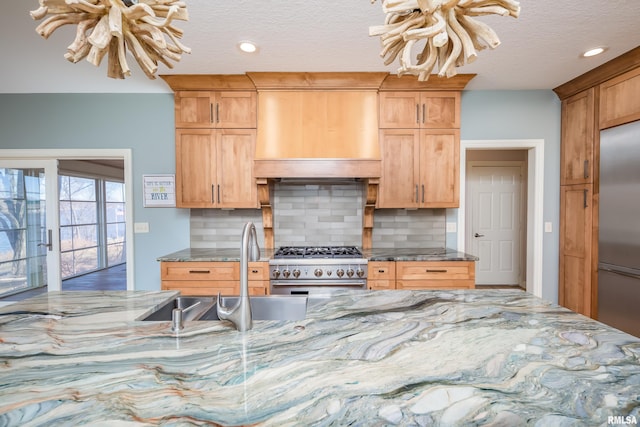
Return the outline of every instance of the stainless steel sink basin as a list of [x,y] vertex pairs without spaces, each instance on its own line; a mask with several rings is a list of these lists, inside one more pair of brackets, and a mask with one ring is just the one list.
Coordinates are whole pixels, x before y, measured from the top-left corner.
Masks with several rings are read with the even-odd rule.
[[[254,321],[265,320],[292,321],[305,319],[308,299],[306,296],[273,295],[269,296],[254,296],[250,297],[252,316]],[[162,306],[157,310],[141,320],[146,321],[172,321],[172,309],[179,308],[183,309],[183,321],[219,321],[216,311],[216,299],[208,297],[177,297]],[[239,297],[235,296],[223,296],[222,303],[227,307],[232,306],[236,303]]]
[[169,301],[151,314],[140,320],[149,321],[172,321],[172,311],[177,308],[183,309],[183,320],[186,321],[196,320],[213,307],[215,312],[215,299],[210,297],[191,297],[179,296],[174,299]]
[[[307,297],[303,296],[294,296],[273,295],[269,296],[254,296],[250,297],[250,302],[253,321],[266,320],[292,321],[305,319],[307,307]],[[199,320],[218,320],[215,306],[201,316]],[[222,297],[222,304],[227,307],[233,306],[237,302],[239,297],[236,296]]]

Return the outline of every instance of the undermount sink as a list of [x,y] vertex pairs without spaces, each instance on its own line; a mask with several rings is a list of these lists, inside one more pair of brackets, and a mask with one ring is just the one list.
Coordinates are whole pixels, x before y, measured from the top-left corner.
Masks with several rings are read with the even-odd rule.
[[139,320],[150,321],[172,321],[172,311],[178,308],[183,311],[183,320],[186,321],[196,320],[213,307],[215,312],[215,306],[216,302],[214,298],[210,297],[193,297],[179,296],[166,303],[158,309],[150,314],[146,317]]
[[[303,320],[306,316],[308,298],[304,296],[277,295],[255,296],[249,297],[253,321],[267,320],[288,321]],[[183,321],[219,321],[216,310],[216,299],[209,297],[177,297],[141,320],[146,321],[172,321],[172,309],[179,308],[183,309]],[[238,300],[239,296],[222,296],[222,304],[227,307],[233,306]]]

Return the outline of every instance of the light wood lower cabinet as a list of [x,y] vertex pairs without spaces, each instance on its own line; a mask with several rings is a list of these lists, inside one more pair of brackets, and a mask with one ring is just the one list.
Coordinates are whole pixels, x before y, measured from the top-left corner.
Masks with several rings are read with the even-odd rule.
[[410,290],[427,289],[471,289],[475,288],[475,263],[471,261],[398,261],[396,264],[396,289],[406,289]]
[[[214,296],[220,293],[224,295],[239,295],[240,289],[240,263],[236,261],[222,262],[161,262],[161,290],[175,290],[180,291],[182,295],[199,296]],[[268,293],[269,285],[268,262],[250,262],[248,275],[249,289],[250,295],[264,295]]]
[[381,262],[373,261],[368,263],[368,274],[367,287],[371,290],[381,290],[396,289],[396,282],[395,278],[396,266],[396,261],[391,261]]

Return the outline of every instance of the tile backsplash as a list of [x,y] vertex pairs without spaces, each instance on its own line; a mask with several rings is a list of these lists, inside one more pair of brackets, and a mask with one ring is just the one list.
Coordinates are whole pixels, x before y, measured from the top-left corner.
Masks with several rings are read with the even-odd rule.
[[[307,184],[275,183],[272,195],[275,246],[298,245],[362,245],[362,215],[365,191],[363,183],[348,183]],[[422,247],[445,247],[446,214],[444,209],[423,209],[417,210],[395,209],[381,209],[374,212],[373,246],[393,248]],[[260,246],[264,246],[264,235],[262,229],[262,215],[260,210],[248,209],[225,210],[215,209],[191,209],[190,224],[191,248],[239,248],[242,229],[247,220],[256,224]]]

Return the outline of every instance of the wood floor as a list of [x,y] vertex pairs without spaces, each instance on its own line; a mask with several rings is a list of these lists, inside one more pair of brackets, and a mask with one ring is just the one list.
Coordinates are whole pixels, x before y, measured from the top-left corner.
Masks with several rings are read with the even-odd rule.
[[[62,290],[66,291],[115,290],[126,290],[126,264],[122,264],[106,269],[65,280],[62,281]],[[0,298],[0,301],[18,301],[47,292],[47,288],[43,287]]]

